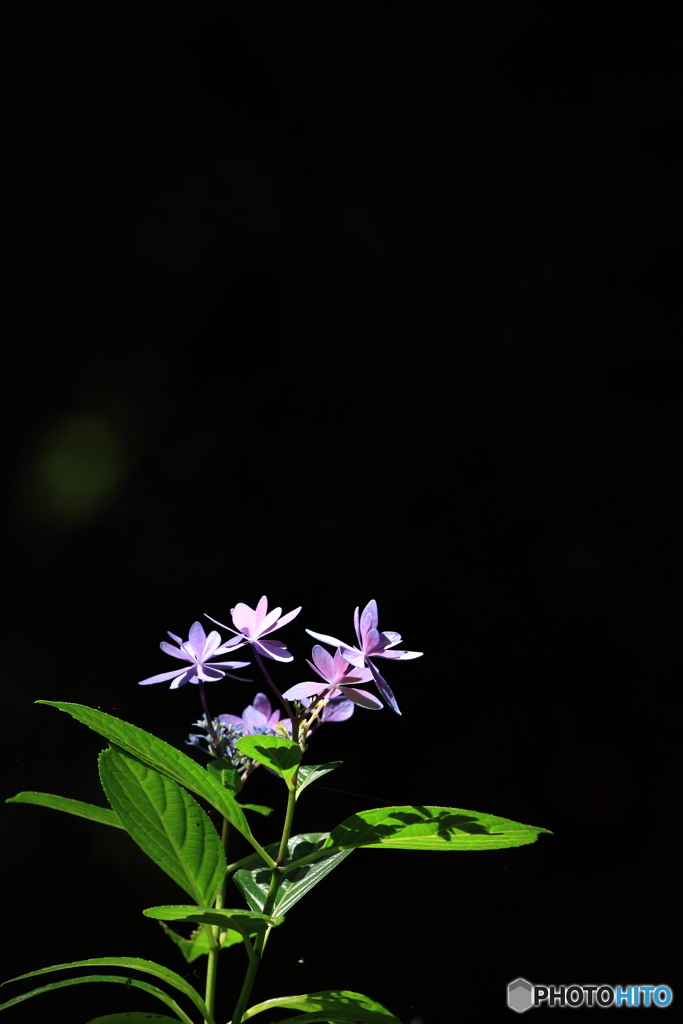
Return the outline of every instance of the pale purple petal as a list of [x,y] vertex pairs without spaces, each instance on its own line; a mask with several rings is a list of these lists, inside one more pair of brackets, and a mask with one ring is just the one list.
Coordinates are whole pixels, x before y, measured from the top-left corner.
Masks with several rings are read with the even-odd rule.
[[363,707],[374,710],[382,709],[383,705],[378,699],[365,691],[342,685],[340,685],[339,689],[343,695],[355,703]]
[[183,675],[188,671],[187,669],[177,670],[161,673],[145,679],[139,682],[138,685],[145,685],[152,684],[169,680],[178,676]]
[[260,598],[254,613],[255,617],[255,624],[257,628],[266,616],[268,605],[267,597],[265,595]]
[[383,658],[391,660],[411,660],[423,656],[423,652],[404,651],[393,649],[389,649],[382,651],[374,652],[372,657]]
[[277,661],[285,662],[289,662],[294,660],[292,655],[287,651],[285,646],[282,642],[274,640],[262,641],[264,640],[254,640],[253,645],[259,652],[267,657]]
[[170,689],[175,689],[189,682],[194,682],[193,676],[195,671],[194,666],[187,670],[175,679],[171,684]]
[[401,714],[392,691],[373,663],[369,661],[369,665],[378,690],[385,701],[397,714]]
[[333,637],[315,632],[308,629],[304,630],[310,635],[317,639],[336,647],[343,646],[344,642]]
[[266,717],[251,704],[244,711],[242,716],[245,727],[248,732],[252,733],[265,727],[267,723]]
[[161,651],[186,662],[194,660],[192,656],[183,649],[179,649],[164,641],[163,640],[160,644]]
[[221,639],[220,634],[216,631],[211,631],[206,638],[203,656],[203,660],[207,660],[215,655],[221,643]]
[[283,693],[283,697],[288,700],[301,700],[302,698],[314,696],[322,692],[328,688],[326,682],[302,682],[292,687]]
[[335,721],[339,722],[344,721],[351,717],[354,712],[355,706],[354,702],[345,698],[334,698],[324,709],[322,716],[324,722],[326,723]]
[[300,613],[302,605],[299,607],[279,618],[275,624],[266,629],[262,628],[261,631],[261,635],[263,635],[267,632],[270,632],[280,628],[294,619]]
[[373,652],[380,646],[380,635],[377,629],[371,628],[364,633],[362,649],[367,655]]
[[210,621],[224,629],[228,630],[230,632],[235,633],[235,631],[232,627],[226,626],[228,625],[222,623],[210,616],[206,613],[203,614],[207,617]]
[[180,646],[182,645],[183,641],[181,637],[177,636],[169,631],[167,631],[167,635],[168,635]]
[[203,627],[200,622],[195,622],[191,627],[189,633],[189,642],[194,650],[198,661],[201,661],[204,657],[204,651],[206,643],[206,634]]
[[400,634],[392,631],[384,631],[381,636],[386,642],[392,646],[400,642],[402,638]]
[[324,648],[319,645],[315,645],[312,650],[312,657],[314,664],[314,668],[321,676],[325,680],[332,682],[336,679],[338,672],[335,663],[336,655],[334,659]]
[[222,654],[226,652],[235,650],[249,642],[249,641],[240,634],[231,638],[224,644],[214,652],[214,655]]
[[258,692],[254,699],[253,705],[266,719],[271,715],[272,709],[271,702],[265,694]]
[[362,651],[341,645],[339,649],[341,656],[349,663],[359,668],[363,668],[365,665],[365,658]]
[[359,646],[365,647],[366,636],[369,631],[377,628],[378,622],[378,612],[377,605],[375,600],[371,600],[366,606],[361,616],[360,623],[360,630],[363,643]]
[[221,661],[219,662],[213,662],[210,664],[223,668],[239,668],[248,667],[252,664],[250,662],[234,661]]
[[268,727],[275,730],[281,714],[280,710],[277,710],[272,713],[268,719]]
[[356,607],[354,614],[354,627],[359,647],[362,647],[362,641],[360,632],[359,617],[359,607]]
[[199,680],[204,681],[215,680],[224,678],[225,674],[224,672],[213,665],[206,665],[198,664],[196,670],[196,675]]

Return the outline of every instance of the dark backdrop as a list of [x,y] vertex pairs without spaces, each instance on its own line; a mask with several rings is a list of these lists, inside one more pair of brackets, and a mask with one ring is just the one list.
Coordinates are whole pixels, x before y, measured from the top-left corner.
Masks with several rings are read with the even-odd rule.
[[[200,706],[196,689],[137,688],[137,679],[172,667],[156,647],[168,629],[184,635],[205,610],[223,620],[237,600],[305,607],[283,635],[298,659],[278,676],[284,687],[308,676],[306,627],[350,638],[353,607],[378,599],[381,627],[398,630],[423,659],[388,668],[403,714],[363,712],[316,735],[313,761],[341,758],[342,770],[302,803],[298,830],[330,828],[358,808],[412,801],[483,809],[554,830],[532,847],[477,856],[359,851],[296,908],[273,942],[254,997],[340,986],[367,992],[403,1017],[433,1024],[456,1017],[503,1016],[506,982],[676,984],[681,955],[673,925],[680,834],[674,789],[680,673],[681,263],[681,11],[675,4],[621,2],[576,9],[546,2],[121,2],[8,2],[3,7],[9,121],[4,128],[8,311],[4,345],[8,551],[4,714],[5,794],[35,788],[99,802],[95,735],[35,699],[62,699],[98,706],[182,745]],[[137,954],[192,972],[141,908],[178,899],[178,892],[123,834],[35,807],[4,807],[6,974],[95,955]],[[77,1024],[96,1014],[144,1005],[144,998],[89,985],[8,1010],[17,1024],[60,1013]],[[215,712],[241,712],[259,687],[227,681],[209,692]],[[250,784],[254,801],[280,800],[275,780],[259,772]],[[232,1011],[223,983],[218,1021]]]

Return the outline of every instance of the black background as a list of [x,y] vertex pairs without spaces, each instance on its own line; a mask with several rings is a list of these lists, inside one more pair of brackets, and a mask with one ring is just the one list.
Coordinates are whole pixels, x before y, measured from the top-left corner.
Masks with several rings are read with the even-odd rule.
[[[7,263],[9,306],[4,345],[8,556],[4,710],[5,795],[30,788],[101,802],[94,761],[102,741],[37,698],[95,705],[181,745],[200,711],[196,688],[136,687],[137,679],[172,668],[156,644],[208,612],[224,621],[236,601],[305,608],[283,634],[297,660],[277,674],[283,687],[308,677],[306,627],[351,639],[353,608],[376,598],[381,622],[425,657],[387,670],[403,714],[362,712],[315,735],[312,761],[344,760],[344,767],[302,802],[296,831],[329,829],[355,810],[391,802],[474,807],[554,830],[531,847],[480,856],[359,850],[315,890],[274,934],[253,998],[340,986],[368,993],[406,1021],[505,1016],[506,982],[676,984],[681,969],[675,905],[680,845],[676,697],[680,687],[681,251],[681,9],[677,4],[621,2],[575,7],[541,2],[39,2],[5,2]],[[179,900],[179,892],[123,834],[37,808],[3,808],[5,976],[86,956],[135,955],[193,973],[141,908]],[[108,1011],[161,1007],[143,995],[83,985],[11,1009],[7,1020],[86,1019]],[[226,681],[210,690],[212,711],[240,713],[260,687]],[[253,801],[281,801],[277,781],[259,771],[248,786]],[[226,1021],[234,1004],[228,977],[219,988],[217,1021]],[[242,955],[233,949],[224,959],[235,985]]]

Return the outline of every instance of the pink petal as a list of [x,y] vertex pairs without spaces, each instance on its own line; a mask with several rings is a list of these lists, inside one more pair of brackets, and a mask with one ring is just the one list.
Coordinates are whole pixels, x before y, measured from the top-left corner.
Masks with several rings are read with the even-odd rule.
[[[378,624],[378,612],[377,605],[375,600],[371,600],[366,606],[361,616],[361,621],[360,626],[361,632],[361,636],[364,641],[368,631],[372,629],[376,629]],[[364,647],[364,644],[359,645]]]
[[288,700],[300,700],[303,698],[313,696],[324,691],[327,687],[325,682],[302,682],[292,687],[283,693],[283,697]]
[[226,726],[231,725],[242,725],[242,718],[234,715],[226,714],[218,716],[219,720],[222,724]]
[[262,629],[261,634],[278,629],[290,622],[300,613],[302,605],[283,616],[272,626],[267,630]]
[[267,597],[265,595],[260,598],[254,613],[255,617],[255,625],[256,629],[266,616],[268,605]]
[[411,660],[423,656],[423,652],[404,651],[393,649],[386,649],[386,650],[373,653],[373,657],[390,659],[391,660]]
[[255,625],[255,612],[245,604],[239,603],[231,610],[233,623],[237,630],[250,636]]
[[257,615],[257,626],[258,636],[268,632],[275,627],[278,617],[282,610],[280,606],[272,610],[259,622]]

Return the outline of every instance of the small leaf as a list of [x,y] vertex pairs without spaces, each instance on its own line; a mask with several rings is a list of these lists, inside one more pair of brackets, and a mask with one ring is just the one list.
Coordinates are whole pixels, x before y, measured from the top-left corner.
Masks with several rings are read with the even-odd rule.
[[342,765],[342,761],[336,761],[318,766],[313,765],[300,767],[297,778],[297,790],[296,792],[297,798],[306,787],[321,777]]
[[251,811],[267,817],[273,812],[273,808],[263,805],[245,803],[241,803],[241,807],[245,810]]
[[[350,849],[337,852],[296,868],[289,874],[283,876],[272,911],[273,915],[283,915],[314,886],[348,856]],[[236,884],[253,910],[262,911],[265,904],[272,874],[260,858],[254,857],[233,875]],[[287,857],[283,866],[292,861],[300,859],[322,851],[326,845],[328,833],[312,833],[295,836],[289,839]],[[274,844],[268,850],[277,855],[278,845]]]
[[67,713],[150,767],[173,780],[204,799],[221,813],[259,851],[260,847],[253,838],[244,813],[232,794],[204,768],[181,751],[148,732],[98,710],[81,705],[63,702],[39,701],[36,703],[47,704]]
[[86,1024],[177,1024],[177,1018],[174,1018],[145,1011],[139,1011],[137,1012],[128,1012],[109,1014],[90,1019]]
[[236,795],[242,790],[243,784],[238,770],[226,764],[226,762],[221,760],[214,760],[208,763],[206,767],[210,774],[220,783],[223,788],[227,789]]
[[[201,926],[195,929],[188,940],[173,930],[163,921],[158,922],[168,936],[179,948],[183,956],[188,963],[192,963],[201,956],[209,953],[209,937],[206,928]],[[227,948],[233,945],[244,942],[242,936],[239,932],[229,929],[223,936],[220,944],[222,948]]]
[[246,756],[270,768],[282,776],[288,784],[300,764],[302,752],[298,744],[284,737],[264,735],[249,735],[240,737],[236,744],[237,749]]
[[333,990],[287,997],[271,999],[251,1007],[244,1014],[242,1020],[245,1021],[264,1010],[277,1008],[296,1009],[309,1012],[279,1022],[279,1024],[292,1024],[307,1021],[324,1021],[332,1017],[338,1020],[357,1022],[361,1024],[401,1024],[392,1013],[379,1003],[359,993],[345,990]]
[[19,793],[12,798],[7,799],[5,803],[19,803],[32,804],[62,811],[104,824],[123,829],[124,827],[115,811],[111,809],[69,798],[48,794],[27,791]]
[[[164,966],[151,961],[134,957],[103,957],[58,964],[21,975],[2,983],[3,985],[60,970],[81,967],[114,966],[153,975],[184,994],[191,1000],[209,1024],[214,1024],[204,1002],[195,989],[182,977]],[[179,1013],[177,1005],[164,991],[137,979],[124,976],[108,976],[93,975],[56,982],[18,997],[9,1003],[3,1004],[0,1009],[52,988],[93,981],[108,981],[127,984],[149,991],[160,998],[175,1011]],[[187,1020],[186,1015],[182,1019]]]
[[325,844],[327,848],[349,849],[358,847],[424,850],[485,850],[507,848],[529,844],[536,841],[539,833],[549,831],[542,828],[524,825],[495,815],[454,808],[414,806],[396,806],[363,811],[348,818],[333,830]]
[[142,912],[147,916],[165,921],[173,920],[182,922],[203,924],[236,930],[243,936],[248,936],[264,932],[267,927],[279,925],[285,918],[274,918],[258,912],[206,907],[178,906],[161,906],[148,909]]
[[200,905],[210,905],[223,883],[227,865],[220,837],[206,814],[187,791],[169,778],[155,771],[124,752],[113,748],[101,753],[99,760],[101,781],[106,794],[128,832],[141,849]]

